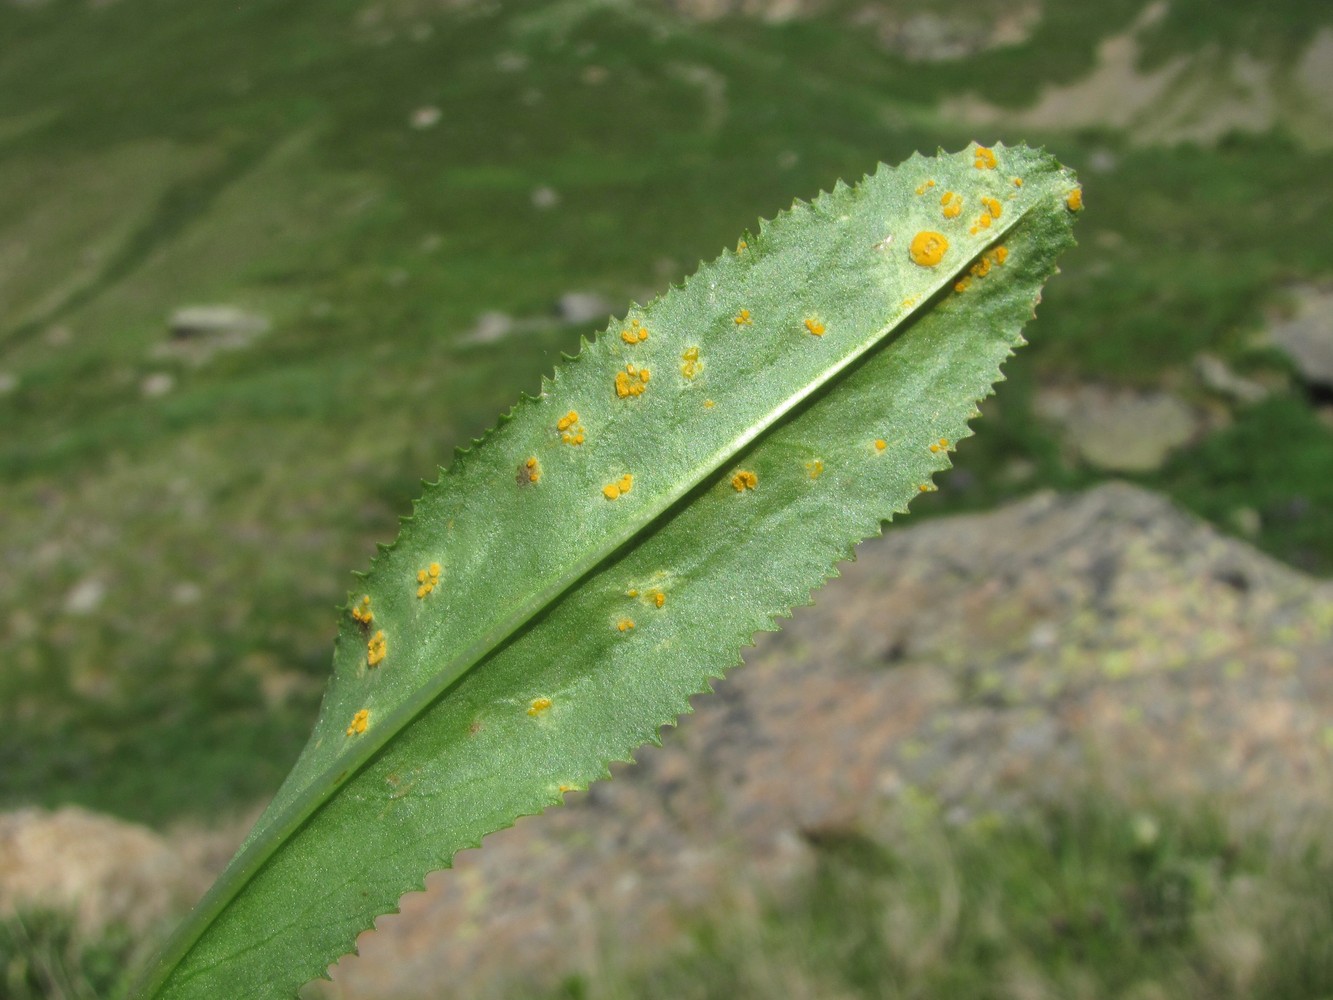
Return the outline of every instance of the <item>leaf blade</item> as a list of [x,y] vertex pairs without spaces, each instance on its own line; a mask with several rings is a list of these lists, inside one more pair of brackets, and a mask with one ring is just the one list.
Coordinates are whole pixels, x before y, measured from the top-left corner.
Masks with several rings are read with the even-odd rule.
[[[392,623],[382,664],[366,664],[366,632],[349,619],[338,638],[337,671],[308,750],[196,923],[209,933],[183,937],[144,996],[285,996],[349,947],[355,934],[464,846],[600,776],[688,707],[688,699],[737,658],[739,646],[809,596],[857,541],[875,531],[948,461],[942,451],[964,434],[975,401],[988,391],[1068,236],[1068,175],[1043,153],[995,148],[1005,174],[977,167],[979,152],[913,161],[765,223],[754,246],[709,265],[690,281],[625,320],[564,364],[537,399],[524,400],[479,446],[458,458],[366,580],[376,621]],[[909,237],[932,225],[951,234],[949,267],[914,263]],[[453,603],[416,595],[415,570],[438,560]],[[257,947],[253,939],[296,899],[299,915]],[[960,189],[971,210],[948,217],[935,191]],[[577,406],[584,442],[564,441],[558,422]],[[802,530],[797,516],[837,521],[828,538]],[[633,488],[612,500],[600,492],[628,470]],[[373,707],[365,734],[342,730],[366,704]],[[466,642],[440,630],[440,618],[471,625]],[[415,659],[394,656],[408,634],[427,651]],[[642,392],[621,396],[613,375],[622,373]],[[505,580],[489,580],[497,553],[505,555]],[[838,440],[847,425],[865,429],[851,446]],[[740,470],[757,474],[755,488],[730,482]],[[311,942],[301,963],[290,955],[298,937]],[[946,292],[959,279],[975,283],[961,295]],[[1001,264],[992,249],[1001,238],[1010,244]],[[473,532],[460,542],[458,522],[469,517]],[[498,550],[495,523],[513,530]],[[650,380],[631,381],[648,363],[655,369]],[[993,218],[974,233],[978,209]],[[687,373],[691,346],[702,369]]]

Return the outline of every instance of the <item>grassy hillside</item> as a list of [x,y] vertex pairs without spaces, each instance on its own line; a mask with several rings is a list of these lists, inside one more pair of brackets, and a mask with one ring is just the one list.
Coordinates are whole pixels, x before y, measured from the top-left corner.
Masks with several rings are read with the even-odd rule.
[[[305,736],[326,675],[335,607],[431,470],[484,428],[583,334],[605,323],[555,308],[567,292],[595,293],[616,310],[659,291],[791,201],[919,150],[994,138],[1043,142],[1084,174],[1088,208],[1079,239],[1031,332],[1034,343],[942,492],[921,506],[936,512],[981,506],[1045,485],[1078,486],[1102,475],[1070,459],[1031,408],[1039,384],[1079,380],[1171,388],[1219,415],[1208,437],[1144,479],[1228,527],[1256,511],[1261,545],[1323,574],[1333,570],[1333,437],[1314,400],[1289,383],[1290,362],[1251,339],[1279,288],[1333,275],[1332,196],[1316,109],[1291,101],[1277,120],[1204,145],[1135,142],[1132,129],[1003,124],[1045,92],[1090,73],[1107,38],[1135,23],[1141,4],[1109,0],[1092,19],[1078,0],[1053,0],[1005,46],[963,30],[964,57],[927,62],[884,41],[909,4],[884,4],[889,20],[866,26],[850,3],[783,24],[735,16],[700,24],[656,3],[199,2],[0,3],[0,420],[0,641],[3,645],[0,805],[70,801],[153,822],[244,805],[274,789]],[[1139,30],[1145,71],[1198,51],[1292,64],[1332,11],[1322,3],[1289,0],[1258,23],[1238,9],[1223,17],[1198,0]],[[231,304],[265,317],[270,329],[239,350],[172,344],[167,320],[176,308]],[[1189,364],[1203,350],[1278,388],[1264,403],[1221,403],[1190,383]],[[987,130],[939,110],[984,100],[1000,115]],[[958,18],[993,19],[995,6],[959,2]]]

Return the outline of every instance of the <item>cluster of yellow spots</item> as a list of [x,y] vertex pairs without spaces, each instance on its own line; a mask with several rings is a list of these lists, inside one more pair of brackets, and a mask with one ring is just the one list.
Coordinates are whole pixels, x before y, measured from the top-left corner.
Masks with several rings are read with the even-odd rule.
[[359,604],[353,606],[351,613],[353,619],[363,626],[368,626],[372,622],[374,617],[373,613],[370,609],[371,599],[369,595],[365,595]]
[[972,278],[984,278],[991,270],[993,264],[1002,266],[1008,258],[1008,249],[1000,246],[985,254],[969,268],[969,274],[954,284],[955,292],[961,293],[967,290],[971,283]]
[[1081,188],[1074,188],[1067,196],[1065,200],[1067,208],[1072,212],[1078,212],[1083,208],[1082,192]]
[[933,443],[929,446],[929,450],[933,453],[937,453],[943,450],[947,450],[950,443],[948,439],[941,437],[937,442]]
[[689,346],[681,355],[682,363],[680,370],[682,375],[688,379],[694,379],[702,369],[699,346]]
[[647,328],[641,325],[641,321],[636,319],[631,322],[629,327],[621,331],[621,339],[628,344],[636,344],[647,340],[649,336],[649,332]]
[[874,442],[874,446],[877,452],[882,453],[887,447],[887,442],[883,439],[876,439]]
[[758,479],[756,473],[746,470],[740,470],[731,478],[731,485],[738,493],[742,493],[746,490],[754,490],[757,486]]
[[365,733],[368,727],[369,710],[363,708],[356,712],[346,730],[346,736],[359,735]]
[[733,322],[739,326],[752,324],[751,312],[747,308],[742,308],[733,318]]
[[937,487],[932,483],[927,483],[919,484],[918,489],[921,493],[937,491]]
[[421,599],[434,590],[439,581],[441,572],[441,565],[437,562],[432,562],[428,568],[419,570],[417,574],[418,587],[416,596]]
[[520,487],[538,483],[542,475],[540,464],[535,456],[531,456],[517,467],[516,481]]
[[804,320],[804,327],[812,336],[822,337],[826,330],[825,325],[817,318],[812,317]]
[[617,630],[623,633],[635,629],[635,622],[631,619],[625,618],[619,620],[617,623]]
[[942,260],[949,246],[947,238],[939,232],[926,230],[917,233],[913,238],[909,247],[909,253],[913,262],[922,267],[933,267],[938,265]]
[[633,474],[626,473],[618,481],[605,485],[602,490],[603,496],[608,500],[613,501],[630,492],[633,486]]
[[997,160],[994,152],[992,149],[978,145],[974,152],[974,167],[977,169],[995,169],[997,165]]
[[951,191],[945,191],[941,198],[942,213],[945,219],[953,219],[958,217],[962,212],[964,204],[964,199],[960,196]]
[[556,426],[557,430],[561,435],[561,440],[565,443],[572,446],[581,445],[584,441],[584,431],[579,421],[579,414],[572,409],[563,417],[558,420]]
[[816,480],[823,474],[825,467],[822,460],[816,459],[804,464],[810,480]]
[[743,238],[738,240],[736,248],[736,253],[739,254],[748,248],[748,242]]
[[1002,204],[995,198],[982,196],[983,210],[970,229],[970,233],[974,235],[980,231],[989,228],[993,220],[1001,218],[1003,210]]
[[378,630],[368,642],[367,663],[368,667],[374,668],[385,659],[387,652],[386,638],[383,630]]
[[[653,588],[646,593],[645,599],[651,602],[656,608],[663,608],[666,602],[666,596],[664,592],[659,589]],[[631,588],[626,592],[626,596],[632,598],[638,598],[641,592],[635,588]],[[633,627],[632,621],[629,626]]]
[[650,379],[650,371],[646,368],[639,368],[632,364],[627,364],[624,371],[617,372],[615,380],[615,391],[618,398],[636,397],[643,394]]
[[551,708],[553,704],[552,700],[548,697],[540,697],[532,699],[526,713],[532,717],[537,717]]
[[927,191],[927,190],[936,186],[936,181],[933,179],[929,179],[915,189],[915,193],[919,196],[923,196]]

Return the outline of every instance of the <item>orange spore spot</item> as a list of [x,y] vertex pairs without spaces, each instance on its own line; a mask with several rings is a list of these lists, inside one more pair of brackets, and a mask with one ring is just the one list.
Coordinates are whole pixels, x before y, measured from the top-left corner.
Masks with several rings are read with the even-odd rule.
[[757,486],[757,476],[753,471],[741,470],[734,475],[731,480],[731,484],[737,492],[742,493],[746,490],[754,490]]
[[960,294],[966,291],[970,286],[970,278],[965,277],[955,283],[954,288],[955,292]]
[[993,256],[996,264],[1002,265],[1006,262],[1009,252],[1006,247],[1000,246],[995,248]]
[[551,708],[553,704],[552,699],[545,697],[540,697],[532,699],[526,713],[532,717],[537,717]]
[[1066,196],[1066,206],[1072,212],[1080,212],[1083,206],[1082,192],[1081,188],[1075,188]]
[[639,597],[639,592],[637,588],[632,588],[626,592],[626,596],[633,598]]
[[579,418],[576,411],[571,410],[556,423],[557,430],[562,432],[567,430],[577,422]]
[[373,668],[383,661],[387,654],[387,645],[384,632],[380,630],[368,641],[367,666]]
[[874,446],[877,452],[883,452],[887,446],[887,442],[883,439],[875,439]]
[[602,491],[605,498],[609,500],[615,500],[631,491],[633,486],[633,475],[627,473],[618,480],[603,487]]
[[974,167],[977,169],[995,169],[997,165],[997,160],[993,149],[977,145],[974,154]]
[[635,628],[635,624],[633,620],[626,618],[627,619],[622,619],[617,622],[617,628],[621,633],[631,630]]
[[346,735],[350,736],[362,734],[367,730],[368,724],[369,710],[364,708],[356,712],[346,730]]
[[949,246],[948,240],[943,234],[929,230],[919,232],[914,236],[909,247],[909,253],[913,262],[920,266],[927,267],[937,266],[942,260]]
[[708,409],[712,409],[716,405],[713,400],[709,399],[704,401],[704,407]]
[[666,602],[666,594],[659,590],[653,592],[652,595],[653,602],[658,609],[663,608]]
[[804,322],[804,326],[811,335],[822,337],[825,332],[825,325],[816,318],[807,318]]
[[641,325],[641,321],[637,320],[632,321],[630,327],[626,328],[621,331],[621,339],[628,344],[636,344],[647,340],[649,336],[649,332],[647,328]]
[[825,468],[824,463],[819,458],[805,464],[805,467],[811,480],[817,480],[822,474]]
[[681,354],[682,362],[680,369],[681,373],[685,378],[693,380],[703,368],[700,358],[700,352],[698,346],[690,346]]
[[752,324],[751,312],[747,309],[743,308],[733,318],[733,322],[737,325],[748,325]]
[[981,202],[992,219],[999,219],[1002,214],[1002,204],[995,198],[983,196]]
[[351,611],[352,618],[364,626],[369,625],[374,616],[370,609],[371,599],[369,595],[364,595],[359,605],[354,605]]
[[543,473],[538,461],[534,455],[528,458],[518,466],[516,477],[517,484],[522,487],[539,482]]
[[1024,182],[1021,177],[1013,177],[1013,185],[1018,188],[1022,187]]
[[962,213],[964,205],[964,199],[960,196],[951,191],[946,191],[941,198],[942,214],[947,219],[957,218]]
[[627,364],[625,370],[617,373],[615,379],[615,391],[618,398],[636,397],[642,395],[650,378],[650,374],[647,369],[639,369],[632,364]]
[[736,248],[736,253],[739,254],[748,248],[748,242],[743,239],[739,239]]
[[991,260],[987,257],[983,257],[971,266],[970,272],[973,276],[982,277],[986,276],[991,270]]

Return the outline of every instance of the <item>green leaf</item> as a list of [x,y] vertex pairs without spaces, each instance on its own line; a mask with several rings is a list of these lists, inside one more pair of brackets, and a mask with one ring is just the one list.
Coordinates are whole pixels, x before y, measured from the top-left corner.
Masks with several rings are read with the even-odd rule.
[[442,474],[351,596],[336,643],[334,672],[312,738],[286,782],[222,877],[178,932],[142,988],[141,997],[285,998],[353,947],[355,937],[461,849],[593,782],[689,709],[689,699],[739,660],[739,649],[833,575],[837,561],[930,486],[1014,347],[1060,251],[1070,244],[1075,180],[1049,156],[1026,148],[977,148],[911,161],[792,208],[659,299],[613,323]]

